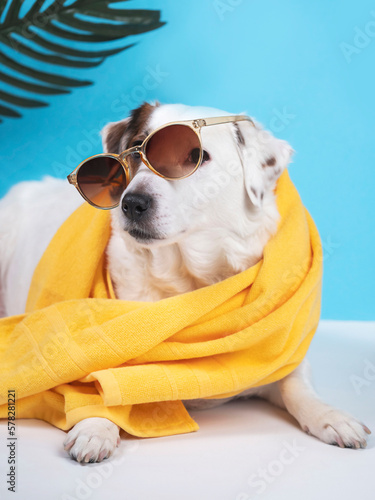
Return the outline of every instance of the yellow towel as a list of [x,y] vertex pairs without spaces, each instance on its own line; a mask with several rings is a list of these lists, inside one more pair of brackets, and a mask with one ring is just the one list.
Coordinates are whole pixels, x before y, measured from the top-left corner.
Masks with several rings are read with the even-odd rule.
[[59,229],[42,258],[34,274],[25,314],[0,320],[0,417],[7,417],[7,391],[15,388],[17,400],[17,418],[41,418],[66,431],[85,417],[107,417],[129,433],[138,436],[160,436],[195,431],[198,427],[180,400],[199,398],[220,398],[239,393],[248,388],[273,382],[286,376],[302,361],[318,324],[320,308],[322,265],[322,252],[318,232],[288,175],[285,171],[277,185],[277,202],[281,217],[277,234],[266,245],[262,261],[243,272],[214,285],[153,303],[115,300],[105,265],[105,250],[110,232],[108,212],[95,209],[87,204],[82,205]]

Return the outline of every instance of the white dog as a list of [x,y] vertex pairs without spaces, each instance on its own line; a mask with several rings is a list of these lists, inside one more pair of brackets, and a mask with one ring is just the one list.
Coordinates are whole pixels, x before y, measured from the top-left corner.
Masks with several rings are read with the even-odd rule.
[[[202,128],[204,154],[202,163],[194,174],[182,180],[165,180],[141,164],[122,196],[119,206],[112,210],[112,232],[107,252],[110,273],[117,297],[125,300],[154,301],[209,285],[241,272],[261,259],[264,246],[277,228],[278,216],[274,193],[276,180],[290,160],[291,148],[285,141],[278,140],[259,126],[244,121]],[[60,225],[83,201],[66,181],[47,178],[40,182],[25,182],[15,186],[0,203],[0,315],[14,315],[23,313],[33,272],[48,243]],[[356,448],[365,447],[369,429],[351,416],[320,401],[311,385],[308,365],[305,360],[294,372],[278,382],[246,391],[239,396],[260,396],[285,409],[296,418],[303,430],[330,444]],[[217,110],[179,105],[144,104],[123,121],[108,124],[102,133],[105,152],[117,153],[141,143],[150,132],[166,123],[228,114]],[[65,448],[79,462],[100,461],[110,456],[119,442],[119,427],[105,418],[88,418],[76,424],[66,437]],[[184,402],[188,409],[212,407],[228,400],[193,400]]]

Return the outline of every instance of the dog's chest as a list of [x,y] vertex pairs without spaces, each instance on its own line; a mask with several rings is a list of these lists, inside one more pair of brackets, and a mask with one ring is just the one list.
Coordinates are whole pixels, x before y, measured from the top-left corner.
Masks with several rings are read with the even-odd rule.
[[143,248],[137,247],[116,231],[111,236],[107,250],[107,257],[109,270],[117,298],[121,300],[142,301],[155,301],[193,291],[200,288],[220,282],[242,271],[255,264],[261,258],[263,245],[254,245],[253,239],[244,239],[239,246],[234,244],[231,252],[224,249],[224,241],[222,246],[205,243],[186,245],[172,244],[156,248]]

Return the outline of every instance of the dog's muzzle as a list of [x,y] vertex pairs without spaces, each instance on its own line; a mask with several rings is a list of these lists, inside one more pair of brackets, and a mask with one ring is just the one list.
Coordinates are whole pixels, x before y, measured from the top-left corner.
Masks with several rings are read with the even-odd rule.
[[121,209],[127,220],[127,224],[126,231],[140,243],[149,243],[155,240],[163,239],[158,235],[153,226],[152,219],[155,214],[155,204],[152,197],[143,193],[132,192],[125,195],[121,203]]

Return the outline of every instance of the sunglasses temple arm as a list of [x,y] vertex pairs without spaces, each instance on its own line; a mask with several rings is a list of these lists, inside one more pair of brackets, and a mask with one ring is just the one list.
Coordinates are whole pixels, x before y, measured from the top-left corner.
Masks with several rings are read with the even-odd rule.
[[250,122],[253,126],[255,126],[253,121],[250,117],[243,115],[236,115],[238,116],[218,117],[213,117],[202,119],[195,120],[196,125],[200,127],[204,126],[208,126],[220,124],[229,123],[240,121],[246,121]]

